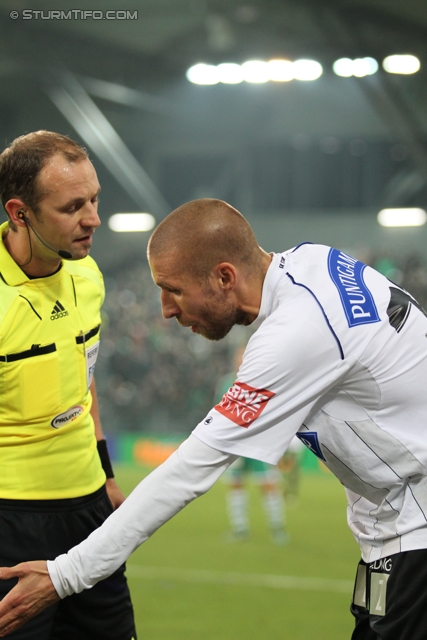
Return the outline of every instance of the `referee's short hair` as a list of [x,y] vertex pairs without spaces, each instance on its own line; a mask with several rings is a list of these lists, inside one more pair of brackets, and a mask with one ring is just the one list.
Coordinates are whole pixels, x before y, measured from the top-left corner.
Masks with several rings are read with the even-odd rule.
[[[55,132],[40,130],[16,138],[0,155],[0,196],[3,206],[12,198],[20,198],[36,215],[39,211],[38,205],[44,194],[38,179],[40,173],[50,158],[59,153],[63,155],[70,163],[88,159],[88,154],[85,148],[81,146],[67,136]],[[14,228],[14,224],[9,221],[10,227]]]

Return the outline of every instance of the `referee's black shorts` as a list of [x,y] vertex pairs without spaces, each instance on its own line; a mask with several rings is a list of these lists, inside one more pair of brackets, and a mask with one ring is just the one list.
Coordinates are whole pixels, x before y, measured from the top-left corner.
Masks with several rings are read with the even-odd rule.
[[[37,500],[33,501],[0,499],[0,566],[12,566],[23,561],[47,559],[53,559],[85,539],[93,530],[100,526],[113,510],[104,486],[94,493],[80,498],[57,500]],[[126,566],[122,566],[111,576],[95,585],[92,589],[67,597],[44,611],[8,637],[16,640],[137,640],[133,612],[129,591],[124,573]],[[0,599],[4,596],[16,583],[16,579],[0,582]]]
[[427,640],[427,548],[399,553],[368,564],[360,560],[357,573],[351,611],[357,621],[351,640]]

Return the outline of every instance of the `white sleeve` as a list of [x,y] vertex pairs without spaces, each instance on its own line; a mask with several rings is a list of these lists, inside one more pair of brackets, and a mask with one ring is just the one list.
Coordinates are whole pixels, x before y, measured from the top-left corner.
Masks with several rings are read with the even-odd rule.
[[236,458],[236,456],[220,452],[203,443],[196,436],[190,436],[163,464],[156,469],[139,484],[121,506],[97,529],[88,538],[65,554],[58,556],[54,561],[48,561],[49,575],[58,594],[61,598],[91,587],[99,581],[107,577],[123,564],[134,550],[151,536],[155,531],[195,498],[205,493]]
[[201,441],[214,448],[240,456],[257,459],[276,465],[293,438],[319,399],[346,374],[352,363],[350,358],[342,359],[337,342],[327,323],[319,306],[309,293],[302,289],[271,313],[249,341],[235,383],[193,432]]

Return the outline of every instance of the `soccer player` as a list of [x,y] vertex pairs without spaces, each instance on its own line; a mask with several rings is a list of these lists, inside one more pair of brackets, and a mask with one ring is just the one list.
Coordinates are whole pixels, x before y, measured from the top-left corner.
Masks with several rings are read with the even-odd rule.
[[[100,309],[104,296],[103,277],[89,255],[93,233],[100,223],[97,210],[100,187],[95,170],[84,149],[67,137],[51,132],[39,131],[17,138],[0,156],[0,195],[9,219],[0,228],[0,561],[2,565],[9,566],[21,561],[54,556],[71,548],[101,524],[125,499],[115,482],[99,418],[93,374],[99,349]],[[30,621],[12,635],[16,640],[129,640],[136,638],[132,607],[123,567],[118,567],[114,574],[91,590],[63,601]],[[0,597],[4,596],[16,582],[8,580],[0,584]]]
[[90,588],[113,571],[160,526],[192,500],[209,489],[237,456],[247,456],[276,464],[296,434],[344,484],[348,501],[348,523],[362,551],[351,608],[356,620],[353,640],[424,640],[427,636],[427,371],[427,318],[414,298],[374,270],[344,252],[324,246],[304,244],[283,253],[269,254],[260,248],[248,223],[239,212],[220,200],[191,201],[174,211],[157,227],[150,240],[148,254],[154,281],[160,287],[163,315],[214,341],[223,338],[235,324],[255,324],[256,331],[249,340],[237,379],[224,400],[213,408],[176,452],[139,484],[128,499],[88,539],[53,561],[26,563],[0,571],[1,578],[18,577],[21,581],[0,605],[0,633],[7,633],[38,610],[70,594]]

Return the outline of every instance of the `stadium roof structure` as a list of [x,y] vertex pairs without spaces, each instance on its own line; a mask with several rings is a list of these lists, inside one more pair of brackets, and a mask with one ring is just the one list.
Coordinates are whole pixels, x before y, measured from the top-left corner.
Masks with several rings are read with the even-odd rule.
[[[388,177],[383,190],[387,197],[377,196],[378,205],[405,204],[427,187],[427,113],[424,107],[427,97],[427,3],[423,0],[170,0],[132,0],[126,10],[115,0],[103,0],[102,10],[79,0],[71,5],[65,0],[40,0],[35,11],[23,0],[2,0],[0,11],[0,133],[5,141],[25,131],[44,127],[78,136],[96,157],[108,195],[107,211],[147,210],[161,218],[180,199],[211,193],[228,198],[230,174],[239,173],[236,201],[243,206],[256,167],[248,167],[249,149],[262,145],[265,154],[282,143],[301,151],[315,138],[324,156],[332,156],[344,139],[348,140],[355,158],[366,142],[389,141],[395,158],[401,155],[407,163]],[[311,84],[302,82],[204,87],[192,86],[185,77],[189,67],[196,64],[240,63],[253,60],[315,60],[323,66],[323,76]],[[182,158],[193,155],[195,168],[203,166],[197,159],[204,155],[206,179],[200,177],[204,190],[167,190],[182,165]],[[341,78],[332,73],[335,60],[369,58],[378,61],[378,72],[364,78]],[[389,74],[381,66],[385,56],[410,53],[421,61],[421,70],[409,76]],[[303,182],[307,165],[291,170],[300,173]]]

